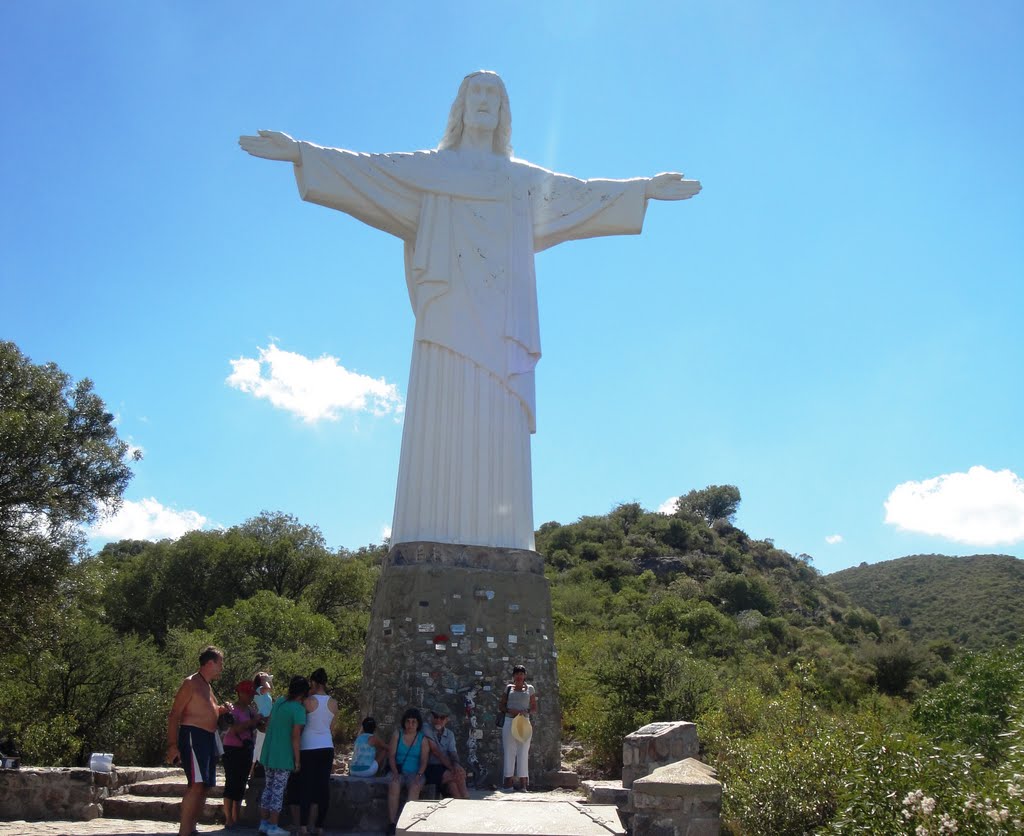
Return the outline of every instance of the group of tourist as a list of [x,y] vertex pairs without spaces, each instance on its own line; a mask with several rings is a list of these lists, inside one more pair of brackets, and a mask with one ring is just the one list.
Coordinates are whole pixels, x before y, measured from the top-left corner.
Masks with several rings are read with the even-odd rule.
[[185,679],[175,696],[168,720],[168,762],[182,764],[188,785],[181,808],[180,836],[192,836],[209,788],[215,785],[218,759],[222,762],[225,773],[224,807],[225,825],[229,830],[237,826],[247,783],[259,763],[266,776],[260,803],[260,832],[269,836],[288,836],[289,832],[277,824],[285,802],[292,807],[292,818],[300,822],[299,833],[305,835],[310,822],[316,822],[312,832],[322,833],[330,799],[329,782],[334,760],[333,725],[339,706],[327,692],[327,674],[321,667],[308,677],[296,676],[290,680],[287,695],[272,699],[272,676],[264,671],[236,684],[237,703],[218,703],[209,685],[223,673],[223,652],[211,646],[201,651],[198,671]]
[[[237,702],[218,703],[209,684],[223,673],[223,653],[209,646],[200,653],[198,671],[185,679],[177,692],[168,719],[168,762],[182,764],[189,784],[181,808],[180,836],[192,835],[209,788],[214,786],[218,758],[225,770],[224,815],[228,830],[237,826],[248,781],[259,763],[264,768],[265,782],[260,801],[260,834],[286,836],[289,832],[277,824],[285,803],[289,805],[300,834],[322,834],[330,799],[330,780],[334,759],[333,726],[339,707],[328,693],[326,672],[320,667],[308,677],[296,676],[290,680],[287,695],[272,699],[272,676],[264,671],[236,684]],[[460,761],[454,733],[448,727],[449,709],[437,702],[429,708],[430,722],[425,726],[420,710],[408,708],[388,743],[377,737],[375,719],[366,717],[355,743],[349,774],[355,777],[371,777],[391,770],[388,791],[389,833],[394,833],[398,818],[401,789],[406,787],[408,800],[417,800],[424,785],[432,784],[458,799],[468,799],[467,774]],[[528,786],[528,761],[532,727],[529,721],[538,709],[534,686],[526,683],[526,668],[518,664],[500,699],[505,791],[525,791]]]

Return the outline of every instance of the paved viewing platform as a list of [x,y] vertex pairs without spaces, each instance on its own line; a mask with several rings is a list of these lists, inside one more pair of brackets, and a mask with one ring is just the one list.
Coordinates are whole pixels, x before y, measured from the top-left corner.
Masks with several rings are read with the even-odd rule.
[[[624,781],[580,781],[574,773],[555,773],[564,788],[519,792],[471,788],[469,800],[425,799],[405,803],[396,828],[401,836],[626,836],[716,836],[719,832],[722,790],[713,768],[686,754],[699,748],[694,724],[684,721],[652,723],[628,735],[623,741]],[[98,774],[84,768],[7,770],[0,772],[0,798],[0,836],[140,836],[175,833],[186,779],[179,769],[126,768]],[[331,780],[331,802],[325,833],[329,836],[374,836],[385,832],[387,779],[335,776]],[[223,780],[210,791],[196,833],[257,834],[259,786],[250,786],[241,814],[241,824],[229,830],[220,824]],[[286,827],[293,823],[286,808],[280,823]]]
[[[179,832],[177,823],[168,821],[136,820],[101,817],[88,821],[0,821],[0,836],[163,836]],[[582,804],[586,803],[584,796],[578,792],[563,790],[542,791],[523,793],[507,793],[496,791],[470,789],[471,799],[479,801],[492,800],[525,804],[534,803],[575,801]],[[230,830],[219,824],[200,824],[197,829],[198,834],[224,834],[228,836],[256,836],[257,827],[241,825]],[[358,832],[325,828],[324,836],[380,836],[383,830]]]

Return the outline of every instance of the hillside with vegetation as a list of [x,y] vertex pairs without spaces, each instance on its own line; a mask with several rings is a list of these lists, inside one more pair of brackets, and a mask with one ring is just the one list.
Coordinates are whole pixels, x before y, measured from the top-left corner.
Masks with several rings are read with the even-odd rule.
[[809,558],[778,550],[770,540],[753,540],[731,523],[741,497],[734,486],[713,486],[682,496],[673,515],[650,513],[635,505],[622,505],[603,516],[585,517],[572,524],[545,523],[537,533],[538,549],[547,557],[559,649],[564,735],[583,741],[591,763],[609,774],[616,774],[622,736],[645,722],[684,718],[697,722],[704,759],[715,766],[724,785],[723,831],[734,834],[864,833],[871,834],[1005,833],[1024,828],[1024,648],[1020,645],[977,653],[957,649],[948,642],[918,643],[894,621],[855,604],[814,569]]
[[[576,742],[577,767],[611,777],[619,774],[622,736],[651,721],[685,719],[697,722],[704,757],[724,783],[723,830],[730,834],[1000,834],[1024,829],[1024,645],[972,652],[961,645],[984,644],[978,614],[1012,637],[1002,618],[1019,600],[1019,566],[978,557],[984,571],[968,580],[935,570],[942,561],[910,558],[878,588],[887,591],[873,606],[895,605],[910,613],[906,626],[878,616],[817,572],[807,556],[794,556],[733,526],[741,494],[734,485],[717,485],[683,495],[672,514],[652,513],[633,503],[568,524],[546,522],[536,534],[550,584],[559,660],[563,739]],[[227,699],[233,683],[265,668],[283,681],[322,665],[327,671],[340,707],[339,737],[352,739],[371,599],[387,545],[329,550],[319,529],[282,513],[264,512],[226,531],[195,531],[172,541],[120,541],[88,554],[84,527],[118,506],[137,454],[117,435],[116,422],[87,379],[75,383],[54,364],[36,365],[12,343],[0,341],[0,627],[0,749],[32,765],[81,765],[92,751],[113,752],[116,763],[150,765],[163,761],[166,717],[174,692],[207,643],[226,650],[225,674],[213,688]],[[944,622],[923,616],[932,600],[946,609]],[[953,608],[954,591],[971,604],[961,614]],[[958,559],[953,572],[972,566]]]
[[849,597],[850,601],[879,616],[892,617],[917,643],[944,642],[971,649],[982,649],[1017,643],[1024,635],[1024,561],[1010,556],[990,554],[956,557],[932,554],[911,556],[872,564],[863,564],[828,575],[826,580]]
[[[563,739],[576,742],[577,767],[590,774],[617,776],[623,735],[648,722],[684,718],[697,722],[704,757],[724,781],[724,833],[745,834],[954,832],[1001,833],[1024,817],[1020,775],[1024,770],[1024,650],[1017,648],[951,657],[915,643],[898,626],[848,602],[809,562],[747,535],[730,522],[741,499],[733,486],[713,486],[684,496],[674,514],[652,513],[633,503],[568,524],[545,523],[536,534],[551,586],[563,706]],[[341,708],[341,737],[351,738],[356,730],[358,685],[373,587],[386,546],[330,551],[318,530],[284,514],[265,512],[227,531],[193,532],[175,541],[114,543],[68,567],[50,604],[33,610],[31,630],[20,631],[0,652],[0,748],[16,748],[29,764],[77,764],[95,750],[113,751],[119,763],[155,764],[162,760],[165,717],[175,687],[207,642],[224,647],[227,663],[219,690],[263,667],[282,679],[321,665],[327,669]]]

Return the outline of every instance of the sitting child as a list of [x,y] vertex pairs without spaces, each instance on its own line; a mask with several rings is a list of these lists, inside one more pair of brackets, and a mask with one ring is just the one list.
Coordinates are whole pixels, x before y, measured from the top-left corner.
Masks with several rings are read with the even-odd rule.
[[375,736],[376,723],[373,717],[366,717],[362,722],[363,732],[355,739],[353,756],[350,764],[349,775],[356,777],[371,777],[381,772],[381,768],[388,754],[388,744]]

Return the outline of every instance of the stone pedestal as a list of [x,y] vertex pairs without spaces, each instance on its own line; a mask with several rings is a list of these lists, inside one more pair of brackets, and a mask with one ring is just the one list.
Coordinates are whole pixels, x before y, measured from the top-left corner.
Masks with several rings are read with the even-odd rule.
[[622,787],[631,788],[635,780],[649,774],[658,767],[689,758],[695,758],[699,752],[699,741],[695,724],[685,721],[651,723],[629,734],[623,741],[623,756]]
[[631,797],[632,816],[631,833],[635,836],[719,836],[722,786],[716,779],[714,769],[691,757],[656,769],[648,775],[633,782]]
[[530,782],[540,785],[560,767],[560,706],[549,587],[543,573],[543,557],[534,551],[420,542],[394,545],[384,563],[375,594],[364,662],[361,711],[376,718],[381,736],[390,735],[409,705],[425,711],[436,701],[447,706],[463,764],[471,774],[470,783],[479,786],[500,785],[503,777],[501,731],[494,726],[499,697],[516,663],[527,666],[527,681],[535,686],[539,702],[530,752]]

